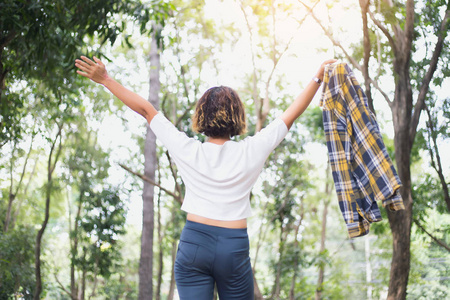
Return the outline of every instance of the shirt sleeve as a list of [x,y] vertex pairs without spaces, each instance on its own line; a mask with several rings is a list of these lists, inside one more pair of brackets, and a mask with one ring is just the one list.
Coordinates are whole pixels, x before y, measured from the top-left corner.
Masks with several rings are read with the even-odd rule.
[[189,153],[196,144],[201,143],[194,139],[189,137],[183,132],[178,130],[162,113],[158,113],[158,114],[154,116],[149,125],[151,129],[156,136],[168,150],[172,157],[177,159],[184,153]]
[[247,142],[249,143],[249,147],[253,153],[258,153],[263,159],[265,161],[269,155],[281,142],[285,137],[289,130],[284,122],[281,118],[277,118],[268,125],[260,131],[253,136],[246,138]]

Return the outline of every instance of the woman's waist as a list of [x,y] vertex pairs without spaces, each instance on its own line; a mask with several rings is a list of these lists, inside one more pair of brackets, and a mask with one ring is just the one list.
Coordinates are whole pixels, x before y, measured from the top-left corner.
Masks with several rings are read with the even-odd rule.
[[245,218],[237,220],[218,220],[205,217],[197,215],[192,213],[188,213],[187,216],[187,220],[193,222],[211,226],[233,229],[246,229],[247,227],[247,219]]
[[186,194],[181,209],[188,213],[188,220],[208,225],[229,228],[246,228],[247,224],[246,219],[252,215],[252,212],[249,199],[248,197],[244,197],[232,198],[232,199],[216,197],[212,196],[207,198],[191,193],[186,192]]

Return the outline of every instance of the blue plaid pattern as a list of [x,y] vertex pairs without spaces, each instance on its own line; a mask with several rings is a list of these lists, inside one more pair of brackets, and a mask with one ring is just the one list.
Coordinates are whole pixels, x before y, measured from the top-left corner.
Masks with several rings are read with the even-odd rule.
[[369,231],[370,223],[381,221],[382,217],[376,200],[382,201],[382,206],[392,210],[400,210],[405,208],[399,190],[401,183],[383,142],[380,131],[374,115],[368,108],[367,99],[349,66],[345,63],[341,63],[327,66],[324,75],[324,86],[320,103],[323,109],[323,121],[332,173],[340,208],[349,233],[350,238],[366,235]]

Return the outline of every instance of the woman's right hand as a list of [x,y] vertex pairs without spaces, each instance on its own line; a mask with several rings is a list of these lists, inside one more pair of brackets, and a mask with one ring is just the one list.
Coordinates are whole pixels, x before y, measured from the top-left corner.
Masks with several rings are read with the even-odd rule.
[[77,73],[87,78],[88,78],[97,83],[102,84],[108,79],[108,75],[104,64],[97,58],[95,56],[93,57],[94,61],[91,60],[85,56],[81,56],[81,59],[75,59],[75,66],[78,68]]

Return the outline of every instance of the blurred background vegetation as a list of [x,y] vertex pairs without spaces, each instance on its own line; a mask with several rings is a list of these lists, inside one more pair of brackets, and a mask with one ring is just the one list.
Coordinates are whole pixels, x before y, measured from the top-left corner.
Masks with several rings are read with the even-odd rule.
[[254,269],[256,299],[443,299],[450,297],[450,203],[448,187],[449,169],[450,72],[449,29],[450,1],[359,0],[281,1],[259,0],[227,1],[138,1],[90,0],[22,1],[2,0],[0,7],[0,299],[178,299],[173,273],[178,238],[185,221],[185,213],[180,210],[184,187],[167,152],[150,134],[144,120],[126,108],[103,89],[75,73],[74,60],[81,55],[100,57],[106,63],[110,75],[150,100],[181,130],[202,140],[190,129],[190,115],[199,96],[211,85],[229,85],[238,91],[247,108],[249,136],[253,134],[281,113],[309,81],[323,60],[334,57],[349,63],[369,98],[369,105],[376,114],[388,149],[404,184],[402,194],[407,208],[404,212],[390,215],[382,209],[384,221],[372,225],[369,235],[349,240],[338,206],[327,158],[321,111],[317,104],[320,94],[269,158],[251,197],[254,216],[249,221],[252,265]]

